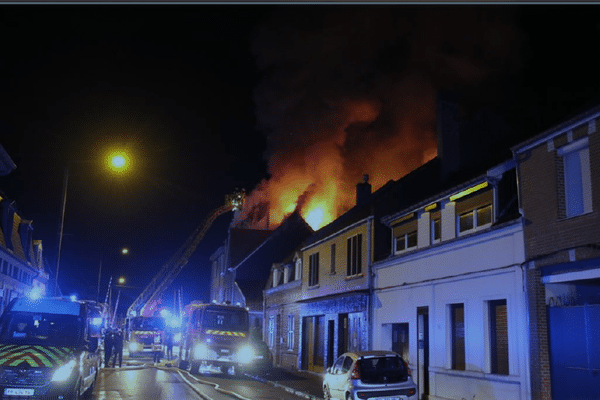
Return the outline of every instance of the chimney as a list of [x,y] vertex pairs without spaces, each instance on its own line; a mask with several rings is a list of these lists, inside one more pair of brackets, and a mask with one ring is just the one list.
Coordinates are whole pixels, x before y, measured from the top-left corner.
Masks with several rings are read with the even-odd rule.
[[460,169],[461,159],[460,160],[461,148],[461,134],[462,122],[460,117],[461,111],[460,97],[457,94],[445,91],[439,91],[437,101],[437,125],[438,155],[441,160],[442,170],[442,179],[445,180]]
[[356,205],[359,206],[366,204],[369,200],[371,195],[371,185],[368,183],[369,177],[368,173],[363,176],[363,182],[356,185]]

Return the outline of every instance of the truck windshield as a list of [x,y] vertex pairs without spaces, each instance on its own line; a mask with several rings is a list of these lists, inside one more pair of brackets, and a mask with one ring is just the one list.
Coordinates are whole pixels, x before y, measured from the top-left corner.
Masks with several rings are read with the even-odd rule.
[[22,312],[14,313],[9,313],[5,314],[0,325],[0,342],[5,343],[42,345],[63,346],[75,346],[80,343],[82,336],[82,328],[84,324],[80,317],[76,315]]
[[202,328],[207,328],[237,331],[248,331],[248,314],[242,310],[214,310],[208,309],[204,311]]
[[135,330],[157,331],[161,331],[165,329],[164,319],[160,317],[135,317],[131,321],[130,329]]

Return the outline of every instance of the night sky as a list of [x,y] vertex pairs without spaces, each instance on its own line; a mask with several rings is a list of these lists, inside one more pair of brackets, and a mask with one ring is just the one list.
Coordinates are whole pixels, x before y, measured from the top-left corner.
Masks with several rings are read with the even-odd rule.
[[[301,189],[305,197],[325,188],[316,167],[323,159],[336,158],[343,189],[351,190],[365,172],[396,180],[428,158],[435,143],[435,95],[440,90],[449,90],[498,111],[524,137],[538,133],[598,99],[600,40],[598,6],[530,5],[425,6],[395,5],[137,5],[0,5],[1,72],[0,142],[18,167],[0,180],[0,192],[15,202],[22,217],[33,221],[35,239],[42,239],[48,271],[55,269],[64,170],[70,168],[59,282],[64,293],[79,293],[81,297],[96,298],[99,266],[102,262],[101,298],[105,295],[109,277],[125,276],[130,287],[123,290],[122,300],[127,306],[203,220],[236,188],[244,188],[250,196],[283,183],[292,170],[306,171],[310,189]],[[169,304],[175,288],[183,287],[185,300],[208,300],[209,256],[223,243],[233,214],[219,217],[190,262],[166,294]],[[132,160],[131,172],[117,177],[102,166],[102,157],[109,147],[127,148]],[[402,160],[401,165],[374,166],[379,158]],[[127,257],[118,252],[124,245],[131,250]],[[395,150],[386,154],[377,142]]]

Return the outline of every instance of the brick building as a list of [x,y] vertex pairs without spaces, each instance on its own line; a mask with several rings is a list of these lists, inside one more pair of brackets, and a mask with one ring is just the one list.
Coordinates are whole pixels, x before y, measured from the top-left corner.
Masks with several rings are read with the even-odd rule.
[[526,263],[526,274],[531,332],[530,340],[533,399],[566,399],[597,398],[600,384],[600,341],[600,239],[600,133],[600,107],[594,107],[514,147],[513,152],[517,163],[521,211],[525,219]]

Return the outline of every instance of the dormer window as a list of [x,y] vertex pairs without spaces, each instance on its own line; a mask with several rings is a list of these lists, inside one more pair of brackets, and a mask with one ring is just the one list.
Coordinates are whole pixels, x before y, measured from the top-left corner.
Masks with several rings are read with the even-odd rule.
[[418,244],[417,236],[417,219],[414,213],[410,215],[410,219],[405,220],[400,224],[393,227],[393,240],[394,252],[398,253],[414,249],[416,249]]
[[456,202],[457,228],[457,234],[461,235],[469,233],[489,227],[493,223],[492,188],[487,186],[487,188],[462,199]]

